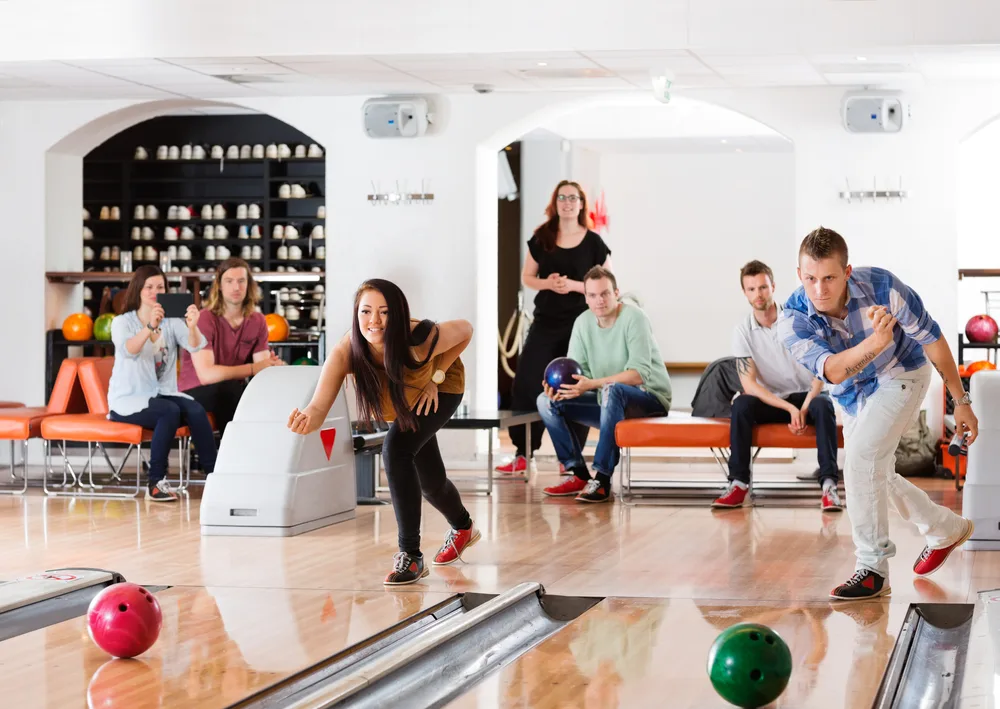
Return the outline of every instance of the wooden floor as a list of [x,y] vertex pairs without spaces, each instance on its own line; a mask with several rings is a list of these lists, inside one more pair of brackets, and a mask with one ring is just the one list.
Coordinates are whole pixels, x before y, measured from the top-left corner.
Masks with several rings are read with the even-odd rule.
[[[391,507],[359,507],[354,520],[293,538],[200,537],[197,497],[172,505],[133,501],[47,498],[35,489],[25,498],[0,497],[0,581],[47,569],[72,566],[107,568],[139,584],[171,586],[158,594],[164,613],[164,630],[155,647],[136,661],[111,661],[90,642],[83,619],[72,620],[0,643],[0,678],[5,706],[36,707],[224,707],[457,592],[501,592],[522,581],[539,581],[549,593],[606,598],[564,630],[453,703],[453,707],[727,707],[713,692],[705,671],[705,656],[717,632],[745,618],[769,623],[790,642],[797,669],[778,707],[869,707],[910,601],[975,602],[979,591],[1000,588],[1000,554],[957,552],[932,579],[915,579],[910,569],[924,542],[894,515],[891,529],[898,553],[891,563],[892,599],[846,606],[828,604],[826,593],[854,570],[853,546],[847,514],[824,514],[816,507],[746,509],[717,512],[704,507],[590,505],[543,497],[540,489],[557,478],[543,471],[531,484],[499,482],[495,496],[463,495],[484,537],[457,566],[437,568],[420,584],[388,592],[381,583],[396,548],[396,527]],[[967,680],[962,707],[992,706],[992,647],[980,626],[980,677]],[[447,530],[442,517],[425,506],[423,552],[433,554]],[[919,480],[936,500],[960,510],[962,500],[949,481]]]

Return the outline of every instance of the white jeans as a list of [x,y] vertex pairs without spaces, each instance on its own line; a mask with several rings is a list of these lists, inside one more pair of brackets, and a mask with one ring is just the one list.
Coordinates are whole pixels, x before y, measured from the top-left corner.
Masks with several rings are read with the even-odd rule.
[[851,522],[858,570],[866,568],[888,578],[888,560],[895,555],[896,547],[889,538],[888,504],[890,500],[901,518],[914,524],[930,549],[946,547],[960,536],[963,530],[961,517],[950,510],[931,501],[925,492],[895,472],[895,451],[903,434],[916,419],[930,382],[932,368],[929,364],[916,371],[907,372],[880,386],[855,417],[844,414],[845,459],[844,478],[848,512]]

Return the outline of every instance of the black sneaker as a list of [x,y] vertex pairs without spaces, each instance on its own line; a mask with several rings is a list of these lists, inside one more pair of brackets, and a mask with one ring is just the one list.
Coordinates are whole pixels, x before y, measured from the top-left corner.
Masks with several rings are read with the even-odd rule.
[[393,558],[393,569],[385,578],[384,585],[405,585],[414,583],[429,574],[429,570],[425,568],[423,555],[416,556],[403,552],[397,552]]
[[857,570],[849,580],[831,591],[830,598],[841,600],[856,600],[873,598],[890,594],[891,590],[885,578],[867,569]]
[[584,502],[607,502],[610,498],[610,485],[595,477],[589,480],[584,489],[575,499]]
[[155,485],[148,485],[145,495],[145,499],[160,502],[173,502],[177,500],[171,489],[169,484],[166,479],[162,479]]

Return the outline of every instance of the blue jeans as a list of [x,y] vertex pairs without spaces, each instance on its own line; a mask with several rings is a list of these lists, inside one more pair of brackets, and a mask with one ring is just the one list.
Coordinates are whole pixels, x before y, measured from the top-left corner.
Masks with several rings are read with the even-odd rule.
[[615,428],[618,422],[630,418],[667,415],[664,406],[655,396],[635,386],[615,383],[604,386],[602,392],[602,400],[599,404],[596,392],[590,392],[570,400],[552,401],[543,392],[537,399],[537,407],[555,448],[559,460],[567,470],[585,468],[586,464],[579,443],[568,427],[568,421],[599,428],[600,433],[593,463],[594,471],[611,477],[620,457],[620,450],[616,443]]
[[217,453],[212,426],[202,405],[196,401],[182,397],[161,395],[150,399],[147,408],[129,415],[121,415],[111,410],[110,415],[111,420],[140,426],[153,431],[150,452],[149,486],[154,486],[166,476],[169,453],[178,428],[182,425],[188,425],[194,443],[198,450],[199,458],[206,473],[214,471]]

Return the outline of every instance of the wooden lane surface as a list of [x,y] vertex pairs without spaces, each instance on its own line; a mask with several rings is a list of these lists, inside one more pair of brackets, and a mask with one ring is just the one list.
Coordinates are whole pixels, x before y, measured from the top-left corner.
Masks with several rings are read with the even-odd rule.
[[768,624],[786,640],[793,656],[794,672],[781,698],[768,707],[836,707],[840,709],[870,708],[909,604],[883,601],[842,605],[810,604],[727,603],[686,599],[640,599],[608,598],[505,668],[487,678],[467,694],[447,704],[448,709],[599,709],[630,708],[712,709],[733,707],[716,694],[707,675],[706,663],[710,645],[721,631],[737,622],[752,621]]
[[447,598],[448,594],[411,592],[406,594],[276,589],[175,587],[156,594],[163,611],[163,629],[154,647],[134,660],[113,660],[91,642],[84,618],[76,618],[0,643],[0,685],[3,695],[2,705],[21,709],[99,707],[216,709],[226,707]]

